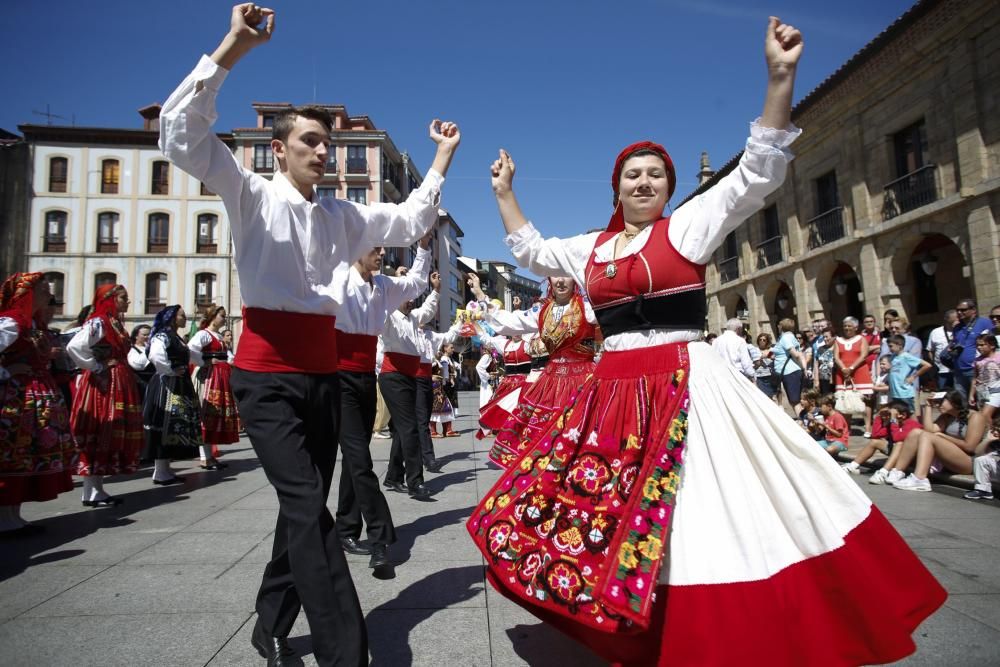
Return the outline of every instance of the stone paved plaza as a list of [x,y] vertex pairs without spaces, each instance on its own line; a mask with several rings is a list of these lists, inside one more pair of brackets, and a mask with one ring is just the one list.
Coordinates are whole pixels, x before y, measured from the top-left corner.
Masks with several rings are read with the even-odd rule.
[[[188,481],[184,486],[154,487],[145,473],[107,485],[109,492],[126,498],[122,507],[92,510],[81,507],[78,491],[50,503],[26,505],[24,515],[48,528],[44,535],[19,541],[0,540],[0,663],[10,666],[156,665],[160,666],[263,665],[248,641],[254,622],[253,597],[270,550],[277,501],[246,439],[225,449],[228,470],[208,473],[189,462],[177,466]],[[366,557],[348,557],[369,628],[371,660],[373,665],[572,665],[586,667],[603,663],[495,593],[484,581],[483,560],[467,536],[463,521],[499,474],[486,459],[486,443],[473,438],[474,420],[468,416],[457,421],[463,437],[435,441],[444,471],[426,477],[436,496],[425,504],[394,493],[387,493],[400,539],[389,552],[396,565],[396,579],[379,581],[371,576]],[[960,498],[963,490],[935,484],[934,493],[912,493],[865,484],[866,477],[855,477],[950,592],[947,605],[916,631],[918,654],[899,664],[936,666],[1000,665],[1000,503],[975,504]],[[290,641],[305,665],[314,665],[305,617],[301,614]],[[372,447],[377,472],[384,473],[389,441],[374,439]],[[862,588],[880,572],[859,571],[850,585]],[[462,406],[475,405],[476,393],[462,393]],[[830,632],[851,632],[850,618]]]

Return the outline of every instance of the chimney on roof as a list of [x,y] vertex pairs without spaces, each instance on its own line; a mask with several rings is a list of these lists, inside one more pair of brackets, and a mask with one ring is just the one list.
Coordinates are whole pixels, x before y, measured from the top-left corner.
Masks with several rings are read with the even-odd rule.
[[159,118],[162,106],[160,103],[155,103],[137,110],[143,119],[143,129],[147,131],[152,131],[159,132]]
[[698,173],[699,185],[703,184],[712,178],[715,172],[710,167],[709,157],[707,152],[702,152],[700,159],[700,169]]

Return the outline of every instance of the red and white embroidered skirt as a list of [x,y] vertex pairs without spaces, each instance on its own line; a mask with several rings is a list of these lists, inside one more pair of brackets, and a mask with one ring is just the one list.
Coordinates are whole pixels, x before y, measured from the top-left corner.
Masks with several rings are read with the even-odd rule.
[[206,444],[228,444],[238,442],[240,426],[236,402],[232,391],[230,378],[232,370],[231,365],[223,361],[216,361],[212,364],[210,374],[203,387],[203,398],[201,407],[203,438]]
[[517,403],[517,397],[513,394],[525,384],[527,376],[522,374],[504,376],[489,402],[480,409],[480,425],[484,428],[490,430],[498,430],[510,416]]
[[101,373],[86,371],[81,375],[71,414],[71,429],[76,440],[79,455],[76,475],[109,475],[135,472],[139,465],[140,453],[143,443],[142,405],[135,376],[127,364],[120,362]]
[[[558,420],[506,471],[472,514],[467,527],[488,560],[488,578],[500,592],[590,647],[608,661],[633,665],[858,665],[895,661],[914,651],[911,632],[945,600],[946,593],[848,475],[780,409],[738,375],[702,342],[604,354],[593,376]],[[857,571],[877,571],[862,587],[856,584]]]
[[522,386],[517,405],[513,412],[499,429],[489,456],[492,461],[506,468],[522,456],[525,450],[553,420],[557,418],[564,407],[568,406],[596,366],[592,359],[576,359],[566,360],[552,359],[545,367],[536,381]]

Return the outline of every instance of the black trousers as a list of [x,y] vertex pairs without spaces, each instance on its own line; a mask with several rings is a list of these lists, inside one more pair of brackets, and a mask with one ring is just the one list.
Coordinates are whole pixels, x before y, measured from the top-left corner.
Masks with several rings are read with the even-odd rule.
[[432,466],[435,461],[435,455],[429,427],[433,404],[433,384],[431,378],[423,377],[417,377],[416,383],[415,410],[422,461],[424,466]]
[[416,400],[417,380],[398,372],[389,372],[378,375],[378,384],[390,413],[389,427],[392,435],[392,443],[386,481],[401,483],[404,479],[407,486],[411,488],[423,483],[423,470],[416,412]]
[[458,400],[457,381],[453,376],[453,380],[449,383],[446,383],[443,388],[445,395],[449,400],[456,415],[459,407]]
[[370,447],[377,406],[376,377],[374,372],[367,373],[338,371],[340,387],[340,447],[342,454],[342,464],[336,515],[336,526],[340,537],[360,538],[363,518],[367,528],[369,542],[387,545],[397,541],[388,503],[380,489],[378,477],[374,473]]
[[314,654],[319,665],[368,665],[366,626],[358,598],[327,504],[337,449],[340,387],[337,374],[261,373],[233,368],[232,384],[242,420],[265,474],[277,493],[280,510],[275,529],[272,558],[266,567],[255,605],[262,628],[276,636],[288,636],[301,607],[305,610],[311,632]]

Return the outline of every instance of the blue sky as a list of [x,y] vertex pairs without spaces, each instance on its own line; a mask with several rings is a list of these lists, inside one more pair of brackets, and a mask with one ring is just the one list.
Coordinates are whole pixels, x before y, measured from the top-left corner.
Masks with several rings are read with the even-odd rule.
[[[444,202],[465,232],[464,253],[482,258],[508,258],[487,172],[501,145],[513,154],[518,166],[515,187],[526,213],[548,235],[571,235],[606,223],[611,211],[610,171],[617,151],[636,140],[651,139],[666,145],[678,170],[677,202],[693,189],[701,151],[708,151],[714,168],[722,165],[743,146],[749,122],[760,113],[765,85],[762,44],[767,15],[774,14],[802,29],[806,45],[796,88],[797,102],[912,5],[910,0],[841,0],[837,3],[794,0],[503,0],[393,0],[352,2],[278,0],[275,37],[236,66],[220,94],[218,130],[253,124],[251,101],[343,103],[352,115],[367,115],[426,171],[434,151],[425,129],[433,116],[458,121],[464,137],[445,186]],[[7,0],[0,54],[6,91],[0,111],[0,127],[13,131],[18,124],[46,122],[32,111],[46,109],[86,126],[140,127],[139,107],[165,99],[203,53],[212,51],[227,29],[231,3],[217,0],[46,2]]]

